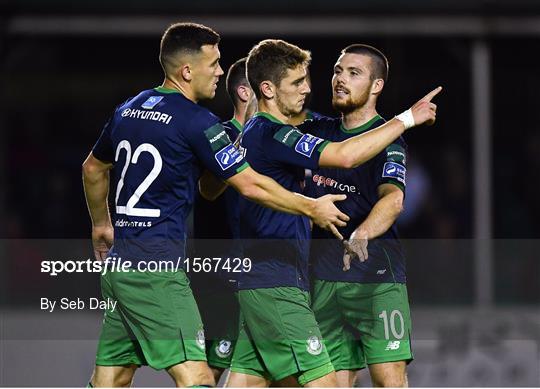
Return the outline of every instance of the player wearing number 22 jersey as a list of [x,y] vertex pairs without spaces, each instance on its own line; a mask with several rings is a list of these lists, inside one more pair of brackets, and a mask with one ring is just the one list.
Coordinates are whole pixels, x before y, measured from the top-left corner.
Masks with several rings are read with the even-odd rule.
[[[144,91],[117,107],[95,146],[83,165],[83,182],[92,224],[92,240],[96,257],[101,260],[108,254],[133,263],[130,271],[107,272],[102,278],[102,297],[117,300],[117,309],[106,311],[91,385],[106,386],[129,386],[136,368],[140,365],[147,364],[157,369],[167,369],[177,386],[212,385],[214,380],[206,363],[204,334],[199,313],[184,271],[180,268],[173,271],[156,271],[156,263],[173,263],[185,255],[185,221],[192,207],[197,183],[202,165],[214,175],[201,176],[199,189],[210,197],[219,193],[224,179],[244,195],[263,204],[288,212],[310,216],[316,224],[330,228],[338,217],[346,217],[334,205],[335,195],[315,200],[297,195],[285,190],[270,179],[252,170],[232,143],[219,119],[197,103],[214,97],[218,81],[223,72],[219,64],[218,34],[205,26],[191,23],[177,23],[168,28],[161,40],[160,59],[165,75],[163,86]],[[115,211],[111,221],[107,204],[109,184],[114,197]]]
[[[103,131],[93,150],[93,156],[102,161],[114,162],[123,168],[113,170],[112,186],[116,200],[116,213],[113,218],[115,238],[111,255],[134,262],[147,261],[175,261],[185,255],[184,240],[186,232],[185,220],[192,207],[195,190],[202,163],[220,178],[227,179],[248,166],[230,140],[218,118],[202,107],[189,100],[179,92],[161,87],[142,92],[118,107]],[[182,316],[182,321],[188,328],[182,328],[186,353],[190,358],[205,360],[204,337],[200,320],[193,299],[176,306],[177,296],[164,294],[168,290],[163,287],[163,298],[170,298],[173,305],[172,314]],[[159,342],[151,343],[157,339],[174,339],[177,335],[156,328],[157,334],[141,334],[141,339],[148,339],[148,346],[143,348],[143,357],[136,354],[122,357],[136,364],[150,364],[158,369],[180,362],[159,356],[159,361],[152,361],[152,350],[159,348]],[[125,298],[135,300],[166,327],[168,315],[164,312],[152,312],[153,303],[126,286],[127,292]],[[161,272],[153,280],[152,288],[158,288],[160,283],[174,282],[167,273]],[[97,363],[114,363],[104,353],[98,352]],[[108,340],[106,336],[100,344],[100,351],[106,348]],[[188,287],[187,279],[182,276],[182,287]],[[104,287],[109,288],[109,282],[105,278]],[[110,277],[122,277],[120,273]]]
[[231,141],[219,119],[205,108],[188,100],[180,92],[160,87],[143,92],[119,106],[105,128],[93,151],[95,158],[123,165],[123,169],[115,169],[113,179],[116,190],[115,243],[114,252],[124,259],[135,260],[175,260],[184,255],[184,245],[186,233],[185,220],[193,205],[197,182],[203,164],[220,178],[227,179],[248,166]]

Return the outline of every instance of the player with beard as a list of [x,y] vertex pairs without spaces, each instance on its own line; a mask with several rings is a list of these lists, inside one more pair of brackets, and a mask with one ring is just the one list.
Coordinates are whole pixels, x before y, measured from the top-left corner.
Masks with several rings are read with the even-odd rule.
[[[394,141],[367,163],[352,169],[321,168],[313,170],[311,179],[307,180],[305,193],[314,197],[330,194],[347,194],[347,199],[339,207],[351,217],[349,225],[339,230],[348,240],[348,246],[355,255],[344,252],[342,244],[315,226],[313,232],[310,258],[314,277],[313,308],[331,359],[337,372],[339,387],[353,387],[356,372],[368,365],[373,386],[407,387],[406,364],[413,359],[410,341],[411,324],[405,274],[405,259],[398,239],[395,221],[401,212],[406,184],[406,145],[402,137]],[[376,104],[388,77],[388,61],[380,51],[368,45],[355,44],[345,48],[336,62],[332,80],[333,96],[332,105],[341,114],[341,118],[319,120],[309,124],[309,131],[333,141],[343,141],[372,130],[386,122],[377,112]]]
[[[307,218],[264,209],[255,203],[240,198],[240,223],[244,254],[252,260],[251,271],[239,274],[238,295],[242,317],[242,324],[231,364],[231,372],[227,385],[234,387],[254,387],[266,386],[272,381],[287,379],[287,385],[298,384],[311,387],[337,385],[336,377],[310,304],[307,272],[309,249],[310,226]],[[310,89],[306,80],[306,73],[310,58],[310,53],[282,40],[263,40],[250,51],[247,62],[248,79],[257,98],[259,112],[246,124],[241,144],[245,149],[246,158],[254,169],[273,178],[283,186],[291,190],[300,190],[304,177],[304,169],[316,169],[320,167],[353,168],[371,159],[399,137],[406,129],[435,119],[436,107],[430,101],[441,89],[437,88],[400,116],[369,132],[338,142],[332,142],[302,132],[288,123],[290,116],[300,112]]]

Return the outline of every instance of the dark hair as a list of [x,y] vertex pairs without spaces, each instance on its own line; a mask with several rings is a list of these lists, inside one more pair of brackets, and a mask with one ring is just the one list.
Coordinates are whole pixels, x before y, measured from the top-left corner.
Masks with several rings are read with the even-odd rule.
[[238,98],[236,91],[239,86],[244,85],[249,85],[246,76],[246,59],[245,57],[238,60],[230,66],[227,73],[226,80],[226,89],[234,105],[236,105]]
[[200,24],[192,23],[177,23],[170,26],[164,33],[161,40],[159,60],[166,74],[167,69],[174,65],[174,57],[180,54],[190,54],[200,52],[202,45],[215,45],[219,43],[220,39],[220,35],[210,28]]
[[371,78],[375,79],[379,78],[384,80],[386,83],[388,76],[389,66],[388,61],[385,55],[379,50],[374,47],[368,45],[362,44],[353,44],[348,46],[341,51],[342,54],[360,54],[368,56],[372,59],[371,74]]
[[286,42],[282,40],[272,39],[268,39],[260,42],[250,50],[247,60],[247,76],[250,84],[257,98],[261,98],[261,93],[259,87],[261,82],[268,80],[278,86],[289,69],[293,69],[300,65],[308,65],[311,59],[311,55],[309,51],[304,50],[295,45]]

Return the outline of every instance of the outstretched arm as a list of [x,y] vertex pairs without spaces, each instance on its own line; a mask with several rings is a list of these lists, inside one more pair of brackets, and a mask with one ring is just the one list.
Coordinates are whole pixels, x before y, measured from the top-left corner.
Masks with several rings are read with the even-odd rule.
[[433,124],[436,117],[436,105],[430,101],[442,90],[442,87],[438,87],[426,95],[409,109],[402,114],[375,129],[365,133],[349,138],[345,141],[328,144],[321,154],[319,163],[321,167],[353,168],[366,162],[375,156],[396,139],[403,134],[403,132],[409,128],[423,124]]
[[272,179],[258,173],[250,167],[228,179],[226,182],[232,186],[245,197],[264,206],[269,207],[275,210],[288,213],[308,216],[315,223],[322,228],[332,231],[337,238],[344,239],[335,226],[344,227],[349,217],[337,209],[334,204],[335,201],[341,201],[345,199],[346,195],[327,195],[317,199],[313,199],[299,194],[291,192],[285,189]]

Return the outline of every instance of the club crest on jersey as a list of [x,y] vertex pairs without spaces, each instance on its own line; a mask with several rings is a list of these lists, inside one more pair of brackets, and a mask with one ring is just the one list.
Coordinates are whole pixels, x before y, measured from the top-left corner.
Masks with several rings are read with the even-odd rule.
[[405,184],[406,174],[406,169],[404,166],[394,162],[386,162],[384,165],[383,170],[382,177],[387,178],[392,178],[404,184]]
[[149,109],[153,109],[163,98],[163,96],[151,96],[142,104],[142,108]]
[[307,350],[310,354],[314,355],[318,355],[322,353],[323,347],[321,340],[316,336],[312,336],[307,339]]
[[215,154],[215,158],[222,170],[226,170],[232,166],[236,163],[242,160],[242,154],[238,150],[233,144],[229,144],[229,145],[219,151]]
[[196,342],[199,347],[203,349],[205,349],[205,338],[204,329],[203,331],[202,329],[197,332]]
[[309,158],[312,154],[316,146],[324,140],[322,139],[308,134],[304,134],[296,144],[295,151]]
[[215,351],[217,355],[221,358],[226,358],[231,354],[232,348],[232,342],[228,340],[222,339],[219,343],[215,348]]

